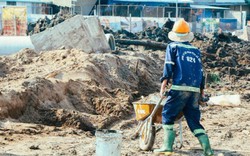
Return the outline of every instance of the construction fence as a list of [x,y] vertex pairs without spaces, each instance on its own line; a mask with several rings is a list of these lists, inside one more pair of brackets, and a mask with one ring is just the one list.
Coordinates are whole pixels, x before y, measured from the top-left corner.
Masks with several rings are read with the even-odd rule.
[[96,6],[97,14],[97,15],[102,16],[115,16],[130,17],[128,16],[137,17],[156,17],[156,18],[160,17],[175,18],[177,14],[177,17],[185,18],[186,21],[193,22],[196,20],[200,20],[202,18],[223,18],[224,16],[224,9],[208,9],[202,8],[182,7],[178,6],[174,7],[168,6],[153,6],[133,5],[99,5],[101,6]]
[[[144,17],[123,17],[103,16],[99,16],[100,21],[103,26],[111,28],[113,31],[117,31],[123,29],[124,29],[130,32],[135,33],[142,31],[150,27],[159,27],[161,28],[166,22],[169,19],[172,21],[176,21],[176,18],[162,18]],[[198,22],[187,22],[189,23],[192,30],[192,32],[202,33],[211,32],[219,32],[217,31],[231,32],[237,30],[237,20],[235,19],[231,19],[211,18],[203,18]]]
[[[127,30],[133,33],[139,32],[153,26],[158,27],[162,27],[165,22],[169,19],[176,22],[176,14],[179,18],[183,18],[189,22],[193,32],[203,33],[206,32],[229,31],[231,32],[241,28],[244,17],[242,13],[237,12],[228,10],[220,10],[214,11],[202,9],[196,9],[185,7],[178,7],[178,10],[174,7],[143,6],[139,5],[135,6],[131,5],[122,6],[114,5],[110,6],[106,5],[97,6],[95,7],[100,7],[100,11],[97,10],[95,16],[99,17],[102,25],[110,28],[115,31],[123,29]],[[0,29],[1,35],[9,35],[20,36],[26,35],[27,27],[27,23],[34,22],[38,19],[47,16],[48,18],[52,18],[52,15],[48,15],[48,13],[52,13],[53,9],[49,7],[39,8],[35,8],[31,9],[28,7],[9,7],[1,8],[0,6]]]
[[125,28],[132,32],[140,31],[146,28],[150,25],[161,26],[165,23],[166,19],[170,19],[174,21],[178,18],[183,18],[189,22],[194,32],[215,32],[220,30],[223,31],[234,31],[241,28],[246,25],[245,21],[246,17],[246,12],[235,11],[231,11],[225,8],[213,9],[185,7],[154,6],[130,5],[102,5],[97,7],[97,15],[101,18],[103,25],[108,25],[116,30],[121,28]]

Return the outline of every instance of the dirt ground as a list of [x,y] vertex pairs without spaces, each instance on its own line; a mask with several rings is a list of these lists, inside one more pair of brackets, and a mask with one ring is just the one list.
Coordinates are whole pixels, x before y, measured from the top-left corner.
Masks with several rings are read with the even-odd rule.
[[[82,130],[69,128],[65,128],[53,126],[47,126],[39,124],[30,124],[18,122],[16,121],[6,120],[1,122],[1,136],[0,140],[1,144],[0,148],[1,152],[1,155],[66,155],[79,155],[84,156],[95,155],[96,139],[94,135],[90,132],[86,132]],[[211,144],[216,154],[217,155],[222,153],[226,156],[249,156],[249,144],[250,146],[249,137],[250,125],[249,114],[249,109],[244,105],[239,107],[207,107],[203,114],[202,121],[203,124],[206,128],[207,132],[211,139]],[[122,146],[121,151],[122,155],[132,156],[133,155],[148,156],[153,155],[152,151],[140,151],[138,144],[138,139],[132,141],[131,137],[136,129],[137,123],[133,118],[125,120],[111,127],[111,129],[117,129],[123,132]],[[184,121],[183,124],[184,133],[183,131],[184,143],[182,149],[176,149],[175,155],[191,156],[196,155],[200,155],[201,153],[200,147],[198,141],[192,135]],[[159,147],[162,141],[162,131],[158,131],[154,148]]]
[[[147,49],[135,46],[129,47],[105,54],[87,54],[77,49],[49,51],[37,53],[30,49],[24,49],[13,55],[0,57],[0,155],[19,155],[23,156],[38,155],[73,155],[86,156],[95,155],[96,139],[94,133],[96,129],[112,129],[122,131],[123,135],[121,153],[125,156],[148,156],[153,155],[152,151],[144,151],[140,150],[137,139],[131,139],[138,125],[138,121],[136,121],[132,103],[149,94],[158,94],[160,87],[159,77],[160,79],[165,55],[164,51]],[[206,92],[212,96],[227,94],[232,95],[237,94],[241,95],[241,103],[237,105],[231,104],[202,106],[202,122],[211,140],[211,144],[217,155],[234,156],[250,156],[250,110],[249,101],[250,97],[249,72],[249,51],[242,46],[237,49],[243,51],[240,56],[234,53],[236,43],[224,45],[224,48],[214,47],[216,51],[209,56],[209,43],[206,48],[201,47],[204,57],[206,71],[210,77]],[[184,143],[181,149],[175,149],[175,155],[192,156],[199,156],[202,152],[198,142],[189,130],[183,119],[183,133]],[[161,145],[163,133],[161,129],[157,134],[154,146],[155,149]],[[199,45],[199,40],[194,44]],[[227,50],[226,55],[223,49]],[[178,123],[175,128],[178,129]]]

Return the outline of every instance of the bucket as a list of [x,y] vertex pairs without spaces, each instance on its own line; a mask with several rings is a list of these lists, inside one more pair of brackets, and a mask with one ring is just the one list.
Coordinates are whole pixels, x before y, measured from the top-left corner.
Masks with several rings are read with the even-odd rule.
[[95,134],[96,138],[96,156],[120,156],[121,154],[121,149],[122,135],[119,131],[113,130],[97,130]]

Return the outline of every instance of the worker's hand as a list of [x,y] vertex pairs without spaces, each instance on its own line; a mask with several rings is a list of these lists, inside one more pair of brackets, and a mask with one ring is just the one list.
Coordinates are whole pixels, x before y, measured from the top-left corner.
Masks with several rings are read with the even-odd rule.
[[166,79],[164,80],[163,81],[161,85],[160,96],[161,98],[166,96],[166,90],[167,80]]
[[167,97],[168,93],[168,91],[163,91],[165,92],[161,93],[160,92],[161,98],[163,98]]
[[199,99],[199,105],[203,106],[207,106],[207,102],[209,101],[209,95],[203,94],[202,93]]
[[165,93],[165,89],[161,89],[160,94],[161,99],[162,97],[166,96]]

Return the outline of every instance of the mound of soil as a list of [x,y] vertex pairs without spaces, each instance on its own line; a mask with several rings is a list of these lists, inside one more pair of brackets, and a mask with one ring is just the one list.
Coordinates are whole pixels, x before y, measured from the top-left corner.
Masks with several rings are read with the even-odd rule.
[[129,116],[133,111],[132,101],[141,96],[158,90],[160,73],[158,69],[162,63],[159,54],[150,55],[132,52],[127,52],[116,54],[109,53],[103,54],[87,54],[81,51],[73,49],[71,50],[61,50],[37,53],[30,49],[25,49],[13,55],[1,57],[2,68],[4,75],[0,78],[1,88],[0,102],[1,106],[0,117],[3,119],[9,117],[17,119],[23,122],[36,123],[48,125],[63,126],[79,128],[85,130],[92,130],[96,128],[104,128],[113,123]]

